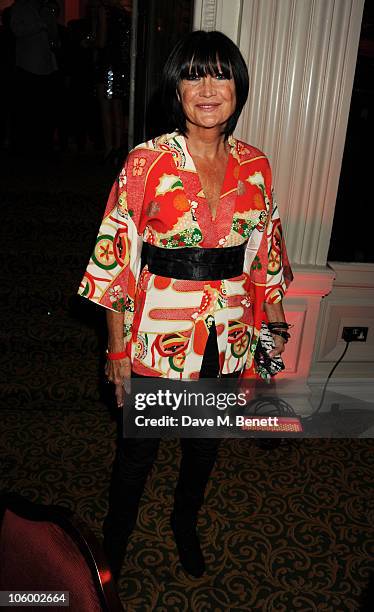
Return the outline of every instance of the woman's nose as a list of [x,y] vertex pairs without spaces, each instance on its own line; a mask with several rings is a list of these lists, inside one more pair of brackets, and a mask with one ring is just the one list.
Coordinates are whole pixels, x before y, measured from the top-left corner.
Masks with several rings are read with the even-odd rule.
[[201,94],[209,97],[215,94],[215,86],[214,81],[211,75],[207,75],[201,79]]

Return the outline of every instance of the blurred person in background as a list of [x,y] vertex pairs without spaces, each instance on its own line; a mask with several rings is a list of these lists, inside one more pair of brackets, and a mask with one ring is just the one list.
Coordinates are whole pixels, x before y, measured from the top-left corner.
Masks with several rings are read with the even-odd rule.
[[104,150],[103,161],[115,164],[123,160],[126,143],[126,136],[127,128],[130,73],[131,4],[130,0],[98,0],[96,7],[96,21],[93,25],[96,51],[96,85],[101,114]]
[[99,149],[102,145],[99,125],[100,119],[97,100],[94,94],[94,72],[93,49],[93,39],[90,20],[86,17],[81,19],[69,21],[67,26],[68,34],[67,38],[68,42],[66,68],[68,84],[68,101],[67,105],[69,122],[69,128],[73,143],[79,153],[85,151],[89,141],[94,143],[95,148]]
[[15,79],[12,126],[12,146],[15,153],[37,154],[48,157],[53,150],[54,113],[55,107],[54,86],[56,75],[58,69],[56,56],[54,50],[58,43],[57,19],[53,11],[45,0],[16,0],[11,9],[11,15],[10,24],[16,40]]

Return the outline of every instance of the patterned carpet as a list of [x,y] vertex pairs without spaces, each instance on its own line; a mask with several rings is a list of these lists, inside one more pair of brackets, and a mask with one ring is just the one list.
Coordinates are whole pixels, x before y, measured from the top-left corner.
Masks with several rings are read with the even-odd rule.
[[[207,575],[199,579],[188,578],[180,566],[168,521],[180,454],[177,440],[164,441],[141,504],[138,525],[132,537],[119,586],[120,596],[128,611],[188,612],[262,610],[266,612],[327,611],[337,612],[370,610],[359,604],[374,568],[373,440],[313,439],[295,440],[272,451],[260,450],[252,440],[224,440],[209,488],[206,506],[198,524],[208,567]],[[91,248],[111,176],[93,160],[66,160],[62,165],[45,165],[41,174],[36,166],[24,168],[3,164],[5,189],[2,198],[2,246],[3,258],[1,286],[1,374],[0,489],[15,490],[38,502],[60,504],[74,509],[99,537],[106,508],[106,498],[117,425],[100,381],[100,358],[104,329],[102,313],[74,296]]]

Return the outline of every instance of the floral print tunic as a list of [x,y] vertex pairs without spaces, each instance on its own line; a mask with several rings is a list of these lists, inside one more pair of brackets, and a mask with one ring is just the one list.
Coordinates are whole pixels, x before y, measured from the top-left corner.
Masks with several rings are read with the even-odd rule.
[[[257,375],[253,358],[264,314],[263,302],[275,303],[281,300],[292,275],[288,263],[277,206],[273,198],[270,166],[266,157],[261,151],[234,138],[229,138],[230,153],[216,216],[213,220],[184,136],[175,131],[142,144],[131,151],[111,191],[93,253],[79,290],[81,295],[107,308],[124,313],[125,323],[124,336],[134,372],[146,376],[177,378],[198,378],[210,327],[214,321],[216,327],[221,373],[226,374],[242,369],[244,377]],[[143,242],[170,250],[171,259],[174,251],[182,247],[225,248],[247,242],[243,273],[235,278],[212,281],[180,280],[149,273],[147,266],[141,269],[141,253]]]

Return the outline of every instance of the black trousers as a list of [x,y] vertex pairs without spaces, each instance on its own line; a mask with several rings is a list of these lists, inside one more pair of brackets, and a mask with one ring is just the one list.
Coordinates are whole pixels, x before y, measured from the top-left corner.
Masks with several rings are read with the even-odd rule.
[[[128,538],[134,527],[137,519],[139,503],[142,495],[147,477],[157,456],[160,440],[139,438],[119,438],[112,473],[109,496],[109,511],[104,523],[104,544],[114,575],[119,575]],[[174,496],[174,509],[179,524],[188,527],[197,522],[198,512],[203,503],[207,483],[216,460],[220,439],[185,438],[180,440],[182,455],[178,481]],[[215,378],[219,371],[217,337],[214,325],[210,331],[200,374],[201,378]]]

